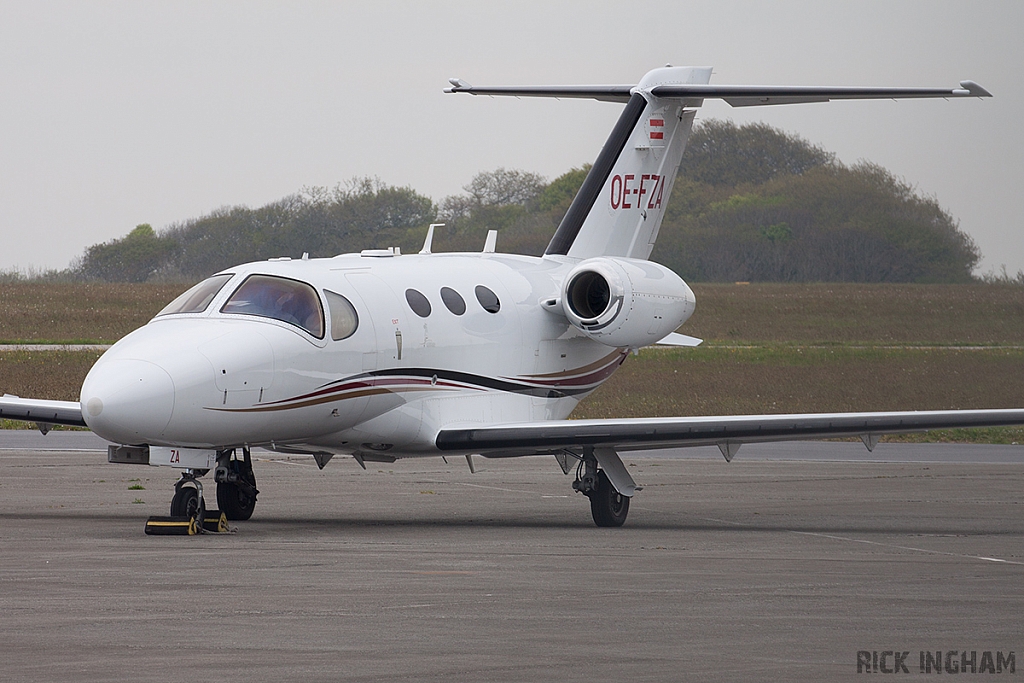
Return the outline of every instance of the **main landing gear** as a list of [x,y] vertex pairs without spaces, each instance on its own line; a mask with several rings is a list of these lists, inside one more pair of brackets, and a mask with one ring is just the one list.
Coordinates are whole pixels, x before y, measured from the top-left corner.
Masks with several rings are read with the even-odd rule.
[[237,458],[237,452],[234,448],[218,459],[218,465],[215,471],[214,478],[217,483],[217,500],[220,510],[226,514],[228,520],[239,521],[248,520],[253,514],[258,493],[255,476],[253,471],[250,451],[248,447],[242,447],[242,460]]
[[[620,492],[611,482],[605,470],[610,467],[620,470],[628,482],[623,488],[627,486],[630,494],[636,488],[615,452],[602,453],[602,459],[607,461],[603,470],[598,468],[599,463],[592,447],[587,447],[577,468],[576,479],[573,483],[573,489],[587,496],[590,500],[592,517],[598,527],[621,527],[624,523],[628,513],[630,497]],[[609,459],[614,457],[614,463]]]
[[[242,447],[240,459],[236,448],[218,452],[217,466],[214,472],[214,480],[217,484],[217,505],[229,521],[246,521],[252,516],[255,506],[258,493],[249,447]],[[206,474],[207,470],[188,469],[184,471],[181,478],[175,485],[175,493],[170,504],[170,516],[175,517],[196,517],[206,510],[203,495],[203,488],[200,478]]]

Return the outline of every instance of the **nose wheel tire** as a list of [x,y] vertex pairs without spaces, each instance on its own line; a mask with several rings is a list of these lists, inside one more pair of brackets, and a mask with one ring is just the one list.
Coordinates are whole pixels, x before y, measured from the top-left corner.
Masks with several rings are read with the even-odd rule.
[[197,489],[191,486],[181,486],[176,491],[172,499],[170,509],[170,515],[173,517],[185,517],[192,518],[197,516],[203,509],[202,499]]
[[596,525],[600,527],[621,527],[625,522],[628,512],[630,498],[617,492],[602,469],[597,472],[597,486],[587,494],[590,500],[592,516]]

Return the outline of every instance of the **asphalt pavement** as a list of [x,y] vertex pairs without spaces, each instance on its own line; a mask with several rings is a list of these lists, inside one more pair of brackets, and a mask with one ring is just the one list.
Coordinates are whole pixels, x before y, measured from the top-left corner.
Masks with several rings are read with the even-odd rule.
[[232,533],[189,537],[149,537],[142,532],[148,515],[166,515],[176,471],[105,463],[104,443],[87,432],[0,432],[0,674],[3,681],[211,680],[224,681],[381,681],[828,680],[857,678],[858,656],[901,667],[917,678],[922,651],[964,654],[1003,656],[1003,679],[1022,675],[1008,670],[1008,653],[1023,657],[1024,571],[1024,448],[880,444],[871,455],[858,442],[745,446],[730,465],[713,449],[624,456],[631,473],[642,486],[622,529],[594,528],[585,499],[574,493],[552,457],[477,461],[477,474],[470,473],[463,459],[406,461],[360,469],[352,459],[336,458],[321,472],[309,458],[257,452],[255,467],[261,493],[253,520],[234,523]]

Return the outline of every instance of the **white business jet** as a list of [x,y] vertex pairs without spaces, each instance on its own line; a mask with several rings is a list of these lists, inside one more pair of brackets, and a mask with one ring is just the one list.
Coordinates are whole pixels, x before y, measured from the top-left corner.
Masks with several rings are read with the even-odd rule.
[[651,70],[635,85],[580,87],[475,87],[455,78],[448,93],[592,99],[625,103],[624,110],[542,257],[497,253],[492,230],[481,253],[431,253],[432,227],[419,254],[402,254],[396,247],[326,258],[276,259],[232,267],[194,286],[164,308],[151,322],[120,340],[97,361],[82,386],[79,403],[3,397],[0,416],[49,424],[83,425],[110,442],[109,461],[181,468],[170,514],[189,517],[204,507],[201,477],[213,470],[219,508],[231,519],[249,519],[258,496],[249,449],[258,446],[285,453],[311,454],[321,468],[335,455],[350,455],[360,464],[414,457],[462,456],[509,457],[552,454],[566,474],[576,469],[575,490],[587,496],[597,526],[621,526],[637,487],[617,454],[627,450],[716,444],[730,461],[742,443],[859,435],[870,450],[883,433],[1024,423],[1024,410],[951,411],[566,420],[577,404],[613,374],[630,352],[654,344],[695,346],[701,341],[675,332],[695,310],[694,293],[675,272],[649,260],[696,111],[708,97],[746,106],[866,99],[990,97],[987,91],[969,80],[952,89],[710,86],[711,68],[668,67]]

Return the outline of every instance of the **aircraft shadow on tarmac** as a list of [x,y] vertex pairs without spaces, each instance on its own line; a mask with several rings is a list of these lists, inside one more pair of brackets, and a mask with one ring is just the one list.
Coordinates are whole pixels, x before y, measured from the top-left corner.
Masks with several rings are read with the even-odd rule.
[[[596,529],[591,526],[589,518],[557,519],[526,518],[508,514],[500,516],[483,518],[462,517],[428,518],[410,516],[406,518],[326,517],[322,518],[275,516],[265,516],[244,522],[230,522],[229,526],[242,536],[251,531],[265,537],[267,532],[280,531],[283,537],[299,531],[327,531],[333,534],[371,529],[424,530],[491,528],[496,529],[518,529],[585,530],[589,533],[627,535],[632,532],[665,531],[730,534],[769,533],[857,534],[953,536],[1022,536],[1024,530],[987,528],[982,526],[923,524],[822,524],[804,523],[778,525],[691,519],[647,519],[638,514],[622,529]],[[34,512],[0,512],[0,520],[9,529],[10,523],[58,521],[88,523],[107,523],[113,525],[137,524],[142,535],[145,517],[134,518],[112,512],[54,510]]]

